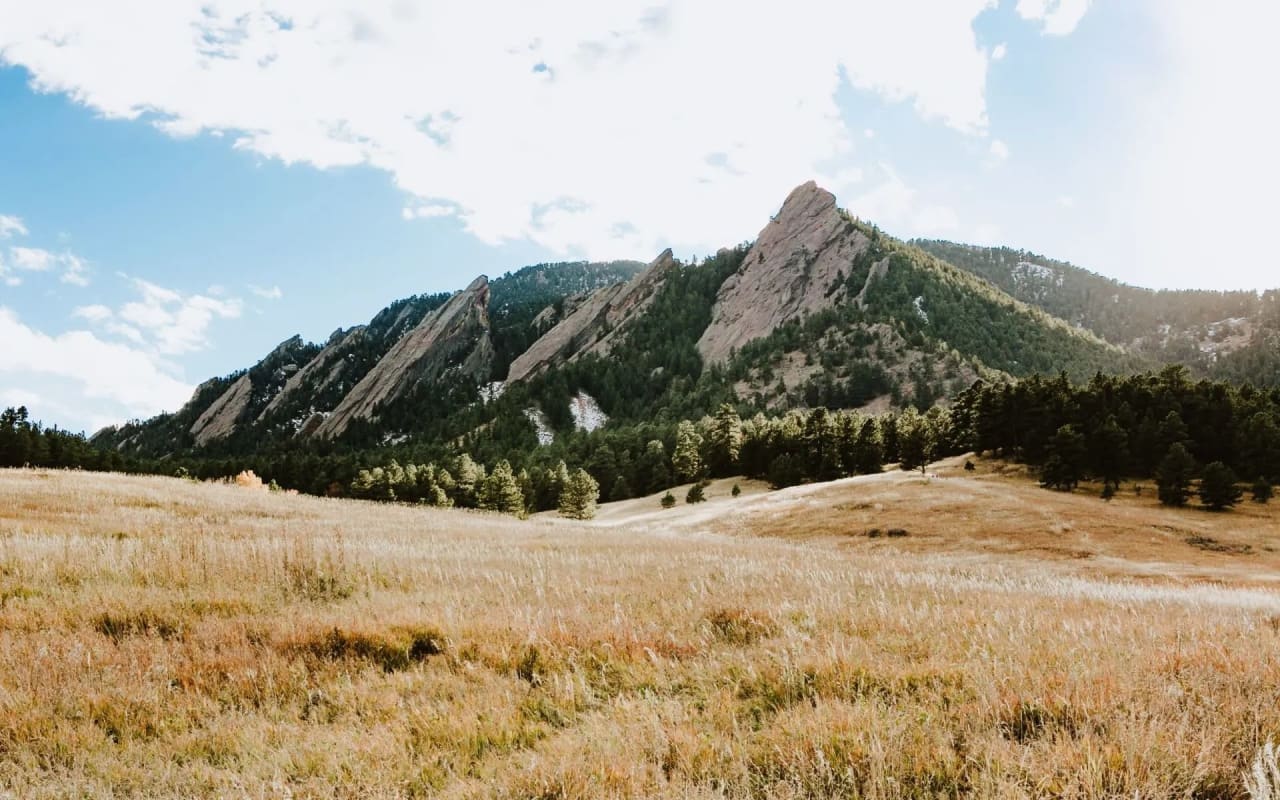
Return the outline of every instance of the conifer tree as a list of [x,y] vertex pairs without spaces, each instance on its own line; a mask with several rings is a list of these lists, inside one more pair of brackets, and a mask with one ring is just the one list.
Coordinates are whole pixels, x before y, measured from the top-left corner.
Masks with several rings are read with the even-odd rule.
[[1216,461],[1209,464],[1204,468],[1199,489],[1199,494],[1202,504],[1211,510],[1220,511],[1233,506],[1241,499],[1243,492],[1237,485],[1237,477],[1233,471],[1222,462]]
[[498,511],[519,516],[525,516],[524,495],[509,462],[502,459],[482,481],[478,495],[478,505],[481,509]]
[[1189,495],[1195,467],[1195,461],[1182,443],[1175,443],[1169,450],[1157,469],[1156,478],[1158,497],[1162,504],[1175,507],[1181,507],[1186,505]]
[[578,469],[571,474],[560,496],[558,513],[566,518],[581,520],[589,520],[595,516],[599,492],[598,482],[584,469]]
[[707,430],[707,466],[711,474],[717,476],[726,476],[732,474],[736,468],[742,443],[742,423],[735,409],[727,403],[723,403],[719,407],[715,415],[711,420]]
[[675,451],[672,457],[672,462],[677,478],[682,481],[694,480],[702,474],[702,464],[699,451],[703,439],[692,422],[686,420],[680,422],[677,428]]
[[1075,489],[1083,475],[1086,452],[1085,438],[1070,425],[1062,425],[1049,441],[1046,448],[1047,457],[1041,469],[1041,485],[1047,488],[1069,492]]
[[1269,502],[1273,495],[1273,487],[1269,480],[1265,477],[1259,477],[1254,483],[1251,489],[1251,497],[1254,502],[1262,504]]

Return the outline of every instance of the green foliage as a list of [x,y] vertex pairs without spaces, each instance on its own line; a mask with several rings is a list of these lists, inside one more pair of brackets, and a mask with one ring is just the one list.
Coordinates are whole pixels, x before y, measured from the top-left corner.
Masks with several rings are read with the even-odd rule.
[[1218,460],[1205,466],[1200,483],[1199,494],[1202,504],[1211,510],[1220,511],[1233,506],[1240,501],[1243,492],[1237,485],[1237,476],[1228,466]]
[[669,509],[675,506],[677,501],[670,491],[667,491],[662,497],[660,502],[663,509]]
[[689,504],[694,504],[706,501],[705,490],[710,483],[704,480],[700,480],[691,485],[686,495],[685,502]]
[[590,520],[596,515],[596,505],[599,498],[599,486],[595,479],[585,470],[579,469],[571,474],[560,496],[558,511],[562,517],[579,520]]
[[700,449],[703,439],[692,422],[686,420],[679,423],[677,429],[675,449],[672,458],[672,465],[678,480],[685,481],[694,479],[702,475],[703,467],[700,454]]
[[742,491],[738,483],[733,483],[731,490],[731,496],[735,498],[739,497]]
[[1259,477],[1253,484],[1251,488],[1251,497],[1253,501],[1260,504],[1264,504],[1270,501],[1273,496],[1273,486],[1267,478],[1263,477]]
[[479,508],[497,511],[521,517],[526,516],[524,493],[509,462],[502,459],[486,477],[481,480],[477,499]]
[[1062,425],[1049,442],[1046,461],[1041,468],[1041,486],[1055,490],[1069,492],[1074,490],[1084,475],[1086,456],[1086,441],[1071,425]]
[[1156,473],[1156,481],[1159,499],[1162,504],[1175,507],[1185,506],[1190,495],[1190,488],[1194,475],[1195,461],[1182,443],[1175,443],[1160,463]]

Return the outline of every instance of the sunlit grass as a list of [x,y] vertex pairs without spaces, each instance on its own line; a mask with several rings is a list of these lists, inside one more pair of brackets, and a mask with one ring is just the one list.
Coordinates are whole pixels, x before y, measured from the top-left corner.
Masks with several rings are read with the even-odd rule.
[[0,783],[17,797],[730,797],[1243,797],[1260,747],[1280,730],[1280,596],[1263,588],[1112,579],[1027,559],[964,558],[903,547],[851,548],[832,542],[737,536],[690,536],[282,495],[166,479],[10,471],[0,473]]

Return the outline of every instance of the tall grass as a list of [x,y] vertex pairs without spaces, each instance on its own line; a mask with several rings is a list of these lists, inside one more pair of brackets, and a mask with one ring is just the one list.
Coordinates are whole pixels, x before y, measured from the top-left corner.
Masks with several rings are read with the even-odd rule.
[[907,548],[851,548],[837,542],[712,535],[689,536],[300,497],[164,479],[7,471],[0,477],[0,786],[15,797],[489,797],[536,798],[1275,797],[1276,753],[1265,742],[1280,733],[1280,625],[1275,594],[1263,588],[1098,577],[1087,562],[927,555]]

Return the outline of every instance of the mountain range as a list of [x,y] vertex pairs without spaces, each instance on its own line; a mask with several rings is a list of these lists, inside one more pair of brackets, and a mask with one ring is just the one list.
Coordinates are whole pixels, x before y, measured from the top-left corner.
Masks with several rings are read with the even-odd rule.
[[202,383],[179,411],[98,431],[93,442],[128,455],[153,458],[174,455],[231,456],[270,449],[357,450],[421,441],[443,445],[485,432],[537,445],[575,428],[590,430],[612,420],[635,422],[702,416],[724,401],[748,411],[820,406],[877,410],[942,403],[977,380],[1061,373],[1080,381],[1098,372],[1131,373],[1180,362],[1201,376],[1280,385],[1280,302],[1277,292],[1156,291],[1129,286],[1072,265],[1023,251],[934,241],[899,241],[836,206],[835,197],[811,181],[793,190],[753,242],[725,249],[699,263],[681,263],[668,249],[650,262],[539,264],[490,280],[482,275],[454,294],[419,295],[394,302],[364,325],[337,329],[323,344],[288,338],[250,368]]

